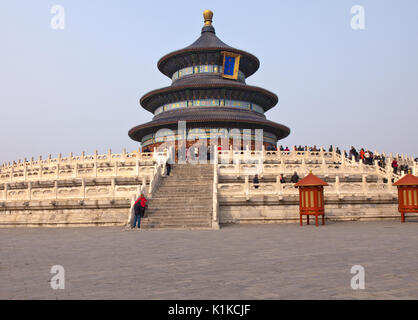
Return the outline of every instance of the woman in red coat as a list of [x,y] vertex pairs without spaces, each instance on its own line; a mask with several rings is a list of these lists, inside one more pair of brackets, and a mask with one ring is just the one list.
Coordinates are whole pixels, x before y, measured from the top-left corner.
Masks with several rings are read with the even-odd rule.
[[138,230],[140,227],[141,219],[144,215],[147,199],[142,195],[144,194],[140,194],[140,196],[136,201],[134,205],[134,212],[135,216],[134,219],[133,228],[137,227],[136,226],[137,223],[138,227]]

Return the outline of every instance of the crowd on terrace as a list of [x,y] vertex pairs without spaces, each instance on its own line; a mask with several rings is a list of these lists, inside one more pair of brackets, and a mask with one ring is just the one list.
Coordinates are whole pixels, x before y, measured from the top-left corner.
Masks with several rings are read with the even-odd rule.
[[[374,153],[369,150],[365,148],[360,148],[359,151],[352,145],[348,153],[345,150],[341,151],[339,147],[335,147],[330,145],[327,152],[334,152],[340,155],[344,152],[345,157],[349,159],[353,159],[358,162],[361,160],[365,164],[370,165],[374,165],[375,161],[377,161],[377,163],[381,168],[385,168],[387,160],[383,154]],[[406,163],[400,163],[402,158],[398,157],[394,157],[390,164],[395,174],[399,172],[408,172],[410,168]],[[325,148],[318,148],[316,145],[312,146],[300,146],[293,145],[292,151],[298,151],[302,152],[306,151],[315,152],[319,152],[321,149],[326,150]],[[276,146],[270,144],[266,148],[267,151],[274,151],[289,152],[291,151],[288,146],[285,147],[281,144],[278,149]],[[143,152],[153,152],[148,148],[144,148]],[[413,160],[418,163],[418,157]],[[221,150],[221,147],[218,147],[218,150]]]
[[[358,162],[358,161],[362,160],[363,163],[369,165],[373,165],[376,160],[380,167],[385,168],[386,166],[386,157],[382,154],[375,154],[369,150],[364,148],[360,148],[360,152],[352,145],[348,154],[344,149],[344,154],[346,158],[353,159]],[[395,174],[399,171],[407,172],[411,168],[406,164],[399,164],[400,159],[395,157],[392,161],[391,166]],[[300,146],[293,146],[293,150],[298,151],[302,151],[319,152],[322,148],[317,148],[315,144],[313,147],[304,146],[298,145]],[[338,147],[334,148],[331,144],[327,152],[335,152],[340,155],[343,153],[341,151]],[[288,147],[284,147],[281,145],[279,149],[281,151],[290,151]],[[418,157],[413,160],[418,163]]]

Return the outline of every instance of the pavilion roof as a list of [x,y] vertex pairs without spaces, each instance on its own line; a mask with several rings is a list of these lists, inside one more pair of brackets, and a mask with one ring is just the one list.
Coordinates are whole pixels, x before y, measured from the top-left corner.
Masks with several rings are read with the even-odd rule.
[[413,185],[418,186],[418,177],[415,176],[411,174],[408,174],[406,175],[400,179],[395,183],[392,185],[397,186],[402,186]]
[[311,173],[308,174],[308,175],[295,184],[295,188],[297,186],[328,186],[328,183],[327,183],[313,174]]

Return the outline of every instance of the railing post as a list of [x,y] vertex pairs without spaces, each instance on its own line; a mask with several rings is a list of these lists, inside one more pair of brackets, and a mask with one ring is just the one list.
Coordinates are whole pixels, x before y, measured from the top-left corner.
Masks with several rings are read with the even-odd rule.
[[116,198],[115,197],[116,189],[116,178],[112,178],[111,183],[111,189],[112,199]]
[[280,176],[276,176],[276,194],[279,195],[282,193],[282,184],[280,180]]
[[305,160],[302,156],[302,161],[301,168],[304,174],[305,172],[306,174],[307,169],[306,162],[305,164]]
[[328,174],[327,173],[327,166],[325,158],[322,158],[322,162],[321,167],[322,170],[324,175]]
[[359,163],[360,168],[358,169],[360,169],[360,173],[364,173],[364,168],[363,159],[360,158]]
[[30,201],[32,197],[32,184],[30,180],[28,183],[28,188],[27,186],[28,192],[28,200]]
[[367,175],[364,175],[363,173],[362,178],[362,194],[363,192],[366,196],[368,192],[367,178]]
[[344,174],[346,171],[346,163],[345,150],[343,150],[343,153],[341,155],[341,168]]
[[83,177],[81,181],[82,183],[82,198],[83,200],[85,199],[86,189],[85,191],[86,187],[85,184],[85,180]]
[[374,163],[377,175],[378,174],[380,174],[380,169],[378,164],[378,160],[374,160]]
[[218,164],[216,163],[215,162],[213,171],[214,170],[213,175],[214,173],[213,184],[213,208],[212,217],[213,215],[212,224],[212,228],[215,229],[219,229],[219,214],[218,212],[219,208],[217,192],[218,186]]
[[138,157],[136,160],[136,175],[139,176],[139,161],[140,161]]
[[96,179],[98,175],[98,170],[97,166],[98,162],[97,163],[98,157],[98,150],[95,150],[94,155],[94,175]]
[[247,174],[245,177],[245,184],[244,189],[247,201],[249,198],[249,177]]
[[322,160],[325,160],[324,154],[324,150],[322,146],[320,148],[320,156]]

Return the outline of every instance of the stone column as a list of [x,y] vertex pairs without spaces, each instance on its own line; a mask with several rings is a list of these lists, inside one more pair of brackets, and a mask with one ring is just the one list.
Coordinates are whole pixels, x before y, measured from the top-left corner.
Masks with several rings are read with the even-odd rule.
[[116,180],[114,177],[111,181],[111,192],[113,200],[115,198],[116,186]]
[[31,200],[32,196],[32,185],[30,181],[28,183],[28,189],[27,187],[28,193],[28,200]]
[[8,197],[8,183],[5,183],[4,186],[4,200],[7,201]]
[[94,157],[94,177],[97,178],[98,173],[97,166],[97,162],[98,152],[99,151],[95,150]]
[[362,194],[363,192],[366,196],[368,192],[368,187],[366,177],[367,179],[367,175],[364,175],[363,173],[362,178]]
[[249,176],[247,175],[246,174],[245,179],[244,192],[246,196],[247,201],[249,197]]
[[136,176],[139,176],[139,161],[140,161],[137,157],[136,162]]
[[335,191],[337,195],[340,195],[340,179],[338,175],[335,178],[335,186],[334,184]]
[[280,195],[282,192],[282,183],[280,181],[280,176],[276,176],[276,194]]
[[86,190],[85,186],[86,188],[85,184],[85,180],[86,179],[82,178],[82,187],[81,185],[82,193],[82,198],[84,201],[85,197],[85,192],[86,194],[85,188]]
[[122,153],[122,160],[125,161],[126,161],[126,157],[127,151],[126,153],[126,148],[123,148]]

